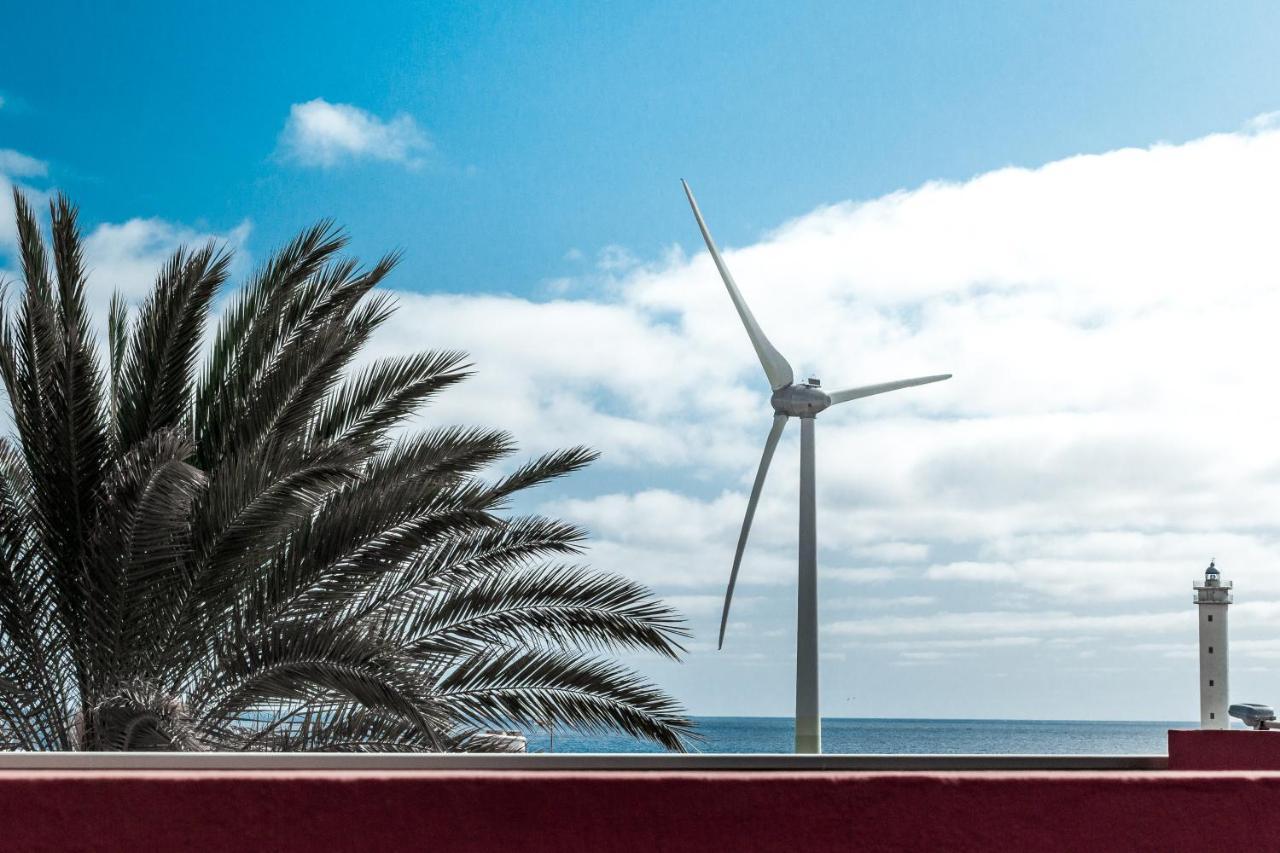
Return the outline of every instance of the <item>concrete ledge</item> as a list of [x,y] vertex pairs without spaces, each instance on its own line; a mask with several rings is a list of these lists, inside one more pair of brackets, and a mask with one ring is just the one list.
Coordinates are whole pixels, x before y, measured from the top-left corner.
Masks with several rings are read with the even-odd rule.
[[1280,849],[1280,773],[1186,773],[1162,771],[1070,772],[943,772],[537,771],[122,771],[0,771],[0,822],[5,850],[197,849],[202,851],[424,849],[456,851],[709,851],[896,850],[1173,851],[1215,849]]
[[1271,731],[1237,730],[1169,730],[1168,735],[1168,767],[1177,770],[1259,770],[1280,771],[1280,731]]

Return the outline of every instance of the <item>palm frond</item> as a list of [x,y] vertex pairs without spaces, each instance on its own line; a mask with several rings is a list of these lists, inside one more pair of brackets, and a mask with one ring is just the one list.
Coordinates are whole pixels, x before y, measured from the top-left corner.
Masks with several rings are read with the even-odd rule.
[[406,357],[390,358],[377,362],[343,384],[330,394],[318,414],[311,431],[313,441],[320,443],[338,441],[354,442],[376,451],[388,431],[401,423],[441,390],[463,380],[469,375],[464,354],[454,351],[420,353]]
[[109,404],[110,422],[116,429],[115,438],[119,441],[118,427],[120,411],[120,383],[124,358],[128,344],[129,330],[127,305],[124,296],[118,291],[114,291],[108,308],[108,342]]
[[417,634],[404,645],[408,654],[433,653],[469,654],[493,647],[520,648],[579,648],[598,651],[644,650],[675,660],[684,651],[675,638],[689,636],[678,613],[653,597],[650,589],[621,577],[574,566],[546,565],[514,572],[483,576],[469,583],[450,585],[429,600],[420,615],[404,614],[403,619],[414,624]]
[[512,724],[532,729],[552,724],[592,733],[617,730],[658,743],[670,750],[685,751],[694,735],[693,726],[675,701],[635,672],[613,662],[578,653],[535,650],[496,650],[470,657],[441,680],[436,698],[455,714],[460,725],[469,724],[480,728],[501,727]]
[[196,463],[207,471],[219,460],[226,447],[226,440],[254,380],[286,331],[285,324],[299,312],[287,310],[298,305],[298,290],[346,245],[346,239],[329,221],[322,221],[299,235],[271,258],[232,301],[219,324],[207,363],[195,390],[194,437],[197,446]]
[[120,456],[103,485],[102,511],[89,541],[92,559],[99,569],[95,577],[95,605],[87,622],[92,653],[101,659],[95,669],[104,674],[100,690],[114,685],[117,670],[138,673],[146,671],[149,658],[157,652],[151,632],[158,609],[175,600],[192,547],[190,520],[192,504],[206,482],[204,474],[184,461],[191,455],[191,443],[177,428],[151,433]]
[[583,447],[574,447],[545,454],[526,463],[485,490],[484,494],[486,502],[491,506],[502,506],[512,494],[564,477],[587,466],[599,457],[599,452]]
[[[142,304],[128,342],[114,340],[111,349],[114,385],[118,385],[117,428],[122,446],[127,449],[152,432],[177,427],[190,417],[193,378],[209,307],[226,278],[232,256],[210,244],[195,252],[176,251],[160,272],[154,288]],[[122,315],[117,321],[114,317],[109,329],[124,325]],[[123,338],[123,333],[112,332],[114,339]]]

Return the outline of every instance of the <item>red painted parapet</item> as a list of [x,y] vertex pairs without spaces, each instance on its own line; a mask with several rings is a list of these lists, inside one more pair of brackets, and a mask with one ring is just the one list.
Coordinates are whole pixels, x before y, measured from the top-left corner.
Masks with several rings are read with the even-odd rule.
[[7,850],[302,850],[577,851],[902,851],[1121,851],[1280,850],[1280,774],[1195,774],[1159,772],[949,772],[873,773],[839,772],[395,771],[304,772],[252,771],[22,771],[0,771],[0,848]]
[[1248,729],[1222,730],[1169,730],[1168,735],[1169,770],[1233,770],[1242,771],[1259,770],[1280,771],[1280,731],[1270,730],[1261,731]]

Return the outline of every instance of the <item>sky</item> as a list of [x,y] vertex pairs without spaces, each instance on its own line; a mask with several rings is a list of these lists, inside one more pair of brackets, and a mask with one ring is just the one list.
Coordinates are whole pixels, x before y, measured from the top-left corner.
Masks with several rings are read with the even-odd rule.
[[52,4],[6,10],[11,38],[0,59],[0,271],[14,269],[10,184],[37,196],[61,189],[81,205],[97,307],[117,288],[135,300],[176,245],[214,238],[236,250],[240,276],[296,231],[325,216],[339,221],[364,259],[400,248],[405,260],[390,281],[401,307],[369,354],[461,347],[473,355],[477,376],[433,404],[420,424],[471,423],[510,428],[527,454],[582,443],[604,453],[592,470],[528,496],[521,508],[569,518],[592,531],[588,562],[642,580],[687,613],[694,636],[683,664],[633,660],[699,714],[790,716],[793,706],[798,428],[783,437],[752,532],[724,650],[714,648],[719,610],[748,490],[770,422],[767,384],[702,244],[678,182],[687,178],[760,324],[798,371],[834,388],[947,371],[954,380],[849,404],[824,414],[817,424],[823,710],[827,716],[1195,719],[1197,707],[1193,580],[1213,557],[1237,589],[1231,616],[1232,701],[1280,702],[1280,402],[1276,390],[1280,204],[1280,7],[1266,2],[465,4]]

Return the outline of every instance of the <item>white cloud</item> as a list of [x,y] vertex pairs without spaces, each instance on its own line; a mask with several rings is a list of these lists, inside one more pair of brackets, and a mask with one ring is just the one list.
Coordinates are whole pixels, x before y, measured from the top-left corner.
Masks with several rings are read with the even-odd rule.
[[[219,233],[202,231],[155,218],[145,219],[132,219],[122,223],[102,223],[84,235],[84,248],[90,279],[90,293],[96,304],[105,305],[112,291],[119,290],[127,299],[137,300],[149,292],[162,265],[179,246],[198,247],[212,241],[235,252],[233,272],[243,274],[248,268],[246,245],[251,228],[247,220],[228,231]],[[236,282],[238,277],[233,274],[231,281]]]
[[868,610],[875,610],[891,608],[910,608],[937,605],[939,599],[935,596],[917,595],[908,595],[904,596],[862,596],[842,598],[826,598],[823,603],[829,608],[852,608]]
[[998,648],[1010,648],[1037,645],[1043,642],[1043,638],[1036,636],[1016,636],[1005,636],[955,639],[927,639],[895,640],[874,643],[877,648],[896,650],[976,650],[980,651]]
[[47,174],[48,166],[45,162],[11,149],[0,149],[0,174],[15,177],[42,177]]
[[1016,578],[1017,574],[1013,567],[1004,563],[986,563],[965,561],[931,566],[926,570],[925,577],[935,580],[998,581],[1007,581]]
[[1261,132],[1269,130],[1273,130],[1280,126],[1280,111],[1270,111],[1256,116],[1250,119],[1245,125],[1245,130],[1255,132]]
[[990,656],[992,652],[1005,649],[1020,649],[1041,644],[1043,638],[1026,636],[1003,636],[972,639],[922,640],[894,641],[859,645],[860,650],[870,649],[876,654],[887,652],[896,653],[893,662],[894,666],[913,666],[962,661],[966,659],[982,659]]
[[620,273],[633,269],[639,265],[639,261],[627,247],[612,244],[604,247],[599,251],[596,264],[598,269],[607,273]]
[[869,559],[893,562],[918,562],[927,559],[929,552],[929,544],[919,542],[898,542],[891,541],[887,542],[866,544],[858,547],[858,554]]
[[831,635],[883,639],[917,636],[965,636],[980,635],[985,638],[1050,634],[1075,635],[1114,634],[1145,635],[1174,632],[1194,624],[1193,614],[1184,611],[1128,613],[1103,615],[1059,611],[1023,612],[1019,611],[978,611],[974,612],[942,612],[921,616],[894,616],[835,622],[824,627]]
[[1254,596],[1280,593],[1280,573],[1275,570],[1280,558],[1280,542],[1273,532],[1241,532],[1207,531],[1192,533],[1078,530],[993,538],[983,547],[988,554],[1024,556],[1015,562],[964,562],[932,566],[925,572],[928,579],[979,582],[1015,582],[1048,597],[1063,600],[1095,600],[1114,601],[1164,597],[1174,591],[1185,593],[1199,569],[1186,563],[1188,554],[1203,554],[1203,561],[1218,553],[1231,554],[1235,564],[1232,576]]
[[[833,567],[825,564],[822,574],[823,578],[853,584],[878,583],[890,581],[898,577],[894,569],[887,567],[849,568]],[[794,572],[794,559],[791,563],[792,572]]]
[[280,149],[284,157],[305,166],[331,167],[347,162],[361,160],[376,160],[401,164],[413,168],[420,167],[431,147],[428,137],[411,116],[403,113],[384,120],[354,105],[329,102],[319,98],[292,106],[280,138]]
[[[717,537],[736,531],[741,521],[741,509],[735,496],[727,494],[712,502],[703,502],[669,490],[650,489],[630,494],[609,494],[591,500],[569,499],[552,504],[548,509],[557,515],[572,519],[588,527],[598,536],[628,544],[657,544],[682,548],[693,547],[710,537]],[[652,523],[640,528],[633,523],[637,517]]]
[[[16,238],[12,192],[15,184],[31,195],[38,194],[21,179],[43,177],[47,172],[47,164],[33,157],[11,149],[0,149],[0,255],[11,253],[16,244]],[[4,259],[0,256],[0,274],[5,272]]]
[[1266,639],[1240,640],[1233,643],[1230,648],[1233,654],[1241,654],[1251,657],[1270,659],[1280,658],[1280,639],[1270,638]]

